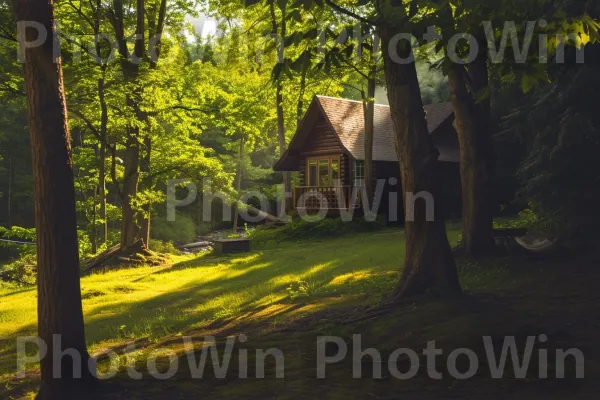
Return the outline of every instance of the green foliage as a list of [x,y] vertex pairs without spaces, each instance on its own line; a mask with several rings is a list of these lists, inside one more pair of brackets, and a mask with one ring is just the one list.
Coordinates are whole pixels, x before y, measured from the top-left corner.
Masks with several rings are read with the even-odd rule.
[[[14,226],[9,229],[0,226],[0,239],[4,239],[19,242],[30,242],[35,243],[36,239],[35,229],[25,228]],[[0,248],[16,250],[19,254],[23,256],[27,254],[35,254],[35,245],[24,245],[16,243],[0,241]]]
[[584,237],[597,234],[600,221],[596,208],[600,201],[600,191],[597,183],[600,178],[599,170],[593,167],[600,152],[600,118],[594,100],[600,88],[600,79],[596,68],[600,55],[599,45],[588,45],[586,49],[586,65],[556,65],[551,68],[552,83],[540,87],[526,97],[507,122],[509,130],[528,147],[528,154],[521,167],[520,174],[523,184],[521,195],[530,205],[534,214],[538,217],[534,225],[558,237]]
[[35,285],[37,273],[37,261],[35,252],[32,254],[24,254],[19,258],[8,263],[0,266],[0,272],[7,277],[18,284],[25,285]]
[[167,221],[165,216],[157,216],[152,219],[152,229],[151,233],[153,239],[157,239],[166,242],[171,242],[177,244],[184,244],[193,242],[196,237],[196,228],[195,223],[189,215],[181,214],[177,214],[175,221]]
[[181,251],[174,246],[173,242],[167,241],[163,241],[155,239],[152,239],[149,246],[150,250],[162,254],[181,255]]
[[250,237],[253,243],[259,246],[265,246],[270,243],[313,239],[315,240],[354,234],[362,232],[373,232],[378,231],[384,228],[385,224],[380,221],[368,222],[361,218],[354,221],[345,222],[340,218],[326,218],[316,222],[308,222],[296,217],[289,223],[284,226],[277,228],[258,228],[250,232]]

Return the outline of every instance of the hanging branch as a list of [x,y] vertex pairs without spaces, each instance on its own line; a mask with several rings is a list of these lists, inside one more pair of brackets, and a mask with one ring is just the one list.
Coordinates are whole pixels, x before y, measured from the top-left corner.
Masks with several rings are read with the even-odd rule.
[[332,8],[337,11],[352,18],[356,19],[361,22],[374,26],[378,26],[378,22],[369,19],[361,16],[337,4],[331,0],[326,0],[326,4],[327,4]]

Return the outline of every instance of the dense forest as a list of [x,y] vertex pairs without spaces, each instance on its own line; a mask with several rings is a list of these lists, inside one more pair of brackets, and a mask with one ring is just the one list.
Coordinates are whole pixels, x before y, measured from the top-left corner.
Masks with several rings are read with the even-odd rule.
[[[404,193],[441,193],[435,172],[439,155],[429,134],[424,105],[451,102],[460,149],[462,207],[460,247],[452,250],[440,207],[431,221],[423,203],[415,205],[415,220],[407,220],[404,265],[392,296],[396,301],[420,295],[434,288],[450,298],[462,294],[454,255],[477,259],[495,256],[494,217],[522,215],[531,231],[578,247],[597,237],[600,169],[592,167],[600,150],[600,116],[596,99],[600,84],[600,6],[594,1],[570,0],[485,1],[439,0],[423,1],[223,0],[54,0],[0,0],[0,257],[11,272],[0,277],[23,283],[38,281],[40,336],[48,339],[58,328],[75,348],[85,353],[79,280],[80,264],[116,246],[123,252],[149,245],[148,254],[166,253],[211,231],[232,230],[234,235],[249,228],[237,213],[248,205],[238,199],[252,192],[266,193],[273,216],[278,205],[293,214],[284,194],[299,182],[297,173],[274,171],[273,165],[285,152],[315,95],[346,98],[362,102],[364,113],[364,163],[367,192],[372,186],[375,91],[385,91],[395,132],[395,146]],[[235,209],[232,222],[215,212],[206,220],[203,199],[207,186]],[[181,198],[185,197],[192,182],[201,194],[169,221],[166,200],[171,189]],[[200,33],[190,21],[200,15],[216,20],[216,32]],[[57,393],[45,374],[52,365],[51,357],[41,366],[47,393]],[[67,299],[70,306],[57,311],[53,306]],[[52,278],[62,276],[65,290]],[[49,32],[35,35],[40,26]]]
[[[240,197],[240,191],[261,190],[274,201],[280,196],[282,177],[272,171],[272,165],[281,153],[281,134],[288,143],[314,94],[337,96],[359,100],[367,83],[363,76],[368,67],[361,64],[341,64],[325,72],[313,59],[298,72],[289,71],[273,84],[272,73],[277,61],[277,45],[271,37],[273,29],[294,31],[303,26],[301,22],[288,19],[279,8],[255,7],[248,9],[241,6],[209,4],[203,8],[192,1],[179,4],[160,14],[160,4],[147,6],[149,23],[144,24],[145,37],[152,37],[165,29],[153,60],[147,48],[138,67],[119,62],[129,53],[117,54],[117,31],[102,2],[57,2],[56,12],[59,17],[65,81],[72,137],[78,220],[84,254],[92,254],[121,239],[121,231],[132,230],[131,224],[157,240],[184,242],[212,227],[211,221],[198,221],[194,210],[180,214],[175,224],[166,224],[164,200],[168,179],[185,179],[199,183],[209,176],[213,190]],[[0,179],[0,225],[33,228],[33,184],[21,68],[15,57],[18,46],[13,34],[15,24],[9,8],[4,4],[2,59],[2,175]],[[429,59],[420,61],[424,98],[427,103],[448,101],[449,94],[441,72],[429,70]],[[184,19],[199,9],[218,18],[220,30],[213,36],[192,36],[193,29]],[[307,47],[316,46],[316,41],[286,47],[286,60],[296,59]],[[134,8],[120,22],[125,32],[135,32]],[[321,10],[321,17],[311,22],[315,29],[334,17]],[[377,76],[379,86],[384,86],[380,72]],[[127,105],[135,99],[137,111]],[[243,140],[244,152],[240,157],[240,145]],[[238,190],[236,186],[237,175],[241,175]],[[131,129],[143,132],[131,134]]]

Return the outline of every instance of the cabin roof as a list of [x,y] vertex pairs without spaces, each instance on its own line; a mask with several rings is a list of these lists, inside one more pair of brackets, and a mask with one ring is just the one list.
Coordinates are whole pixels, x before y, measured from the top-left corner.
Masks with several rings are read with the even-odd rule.
[[[297,157],[294,153],[295,147],[300,147],[302,143],[310,139],[312,127],[319,114],[324,116],[331,126],[343,147],[357,160],[365,160],[364,143],[365,137],[363,103],[359,101],[323,96],[315,96],[287,151],[275,165],[275,170],[294,170],[293,166]],[[454,114],[450,103],[440,103],[425,106],[426,116],[429,132],[435,136],[435,144],[440,152],[440,161],[458,162],[458,148],[456,144],[456,137],[442,137],[435,132],[442,126],[452,122]],[[389,105],[375,104],[373,156],[374,161],[394,162],[398,161],[395,149],[394,130]]]
[[[364,147],[365,136],[363,102],[323,96],[315,96],[343,145],[352,155],[356,160],[364,160],[365,156]],[[374,116],[373,161],[398,161],[395,148],[394,129],[389,106],[376,104]],[[453,116],[453,111],[450,103],[439,103],[425,106],[426,115],[429,133],[432,133],[446,121]]]

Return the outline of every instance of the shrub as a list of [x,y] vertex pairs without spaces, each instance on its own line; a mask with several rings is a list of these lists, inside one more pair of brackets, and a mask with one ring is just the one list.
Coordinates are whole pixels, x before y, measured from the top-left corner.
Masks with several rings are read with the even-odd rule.
[[182,252],[176,248],[172,242],[167,242],[159,240],[154,239],[150,241],[149,249],[158,253],[178,255]]
[[174,221],[167,221],[165,216],[157,216],[152,219],[151,235],[153,239],[157,239],[166,242],[172,242],[176,244],[183,244],[192,242],[196,237],[196,227],[194,222],[191,217],[183,214],[179,214]]
[[378,231],[386,226],[380,219],[371,223],[363,219],[346,222],[339,218],[328,218],[315,222],[311,222],[305,221],[299,218],[294,218],[291,223],[276,229],[262,228],[258,228],[249,232],[249,236],[256,245],[261,246],[267,245],[270,242],[290,241],[331,237],[335,237],[360,232]]

